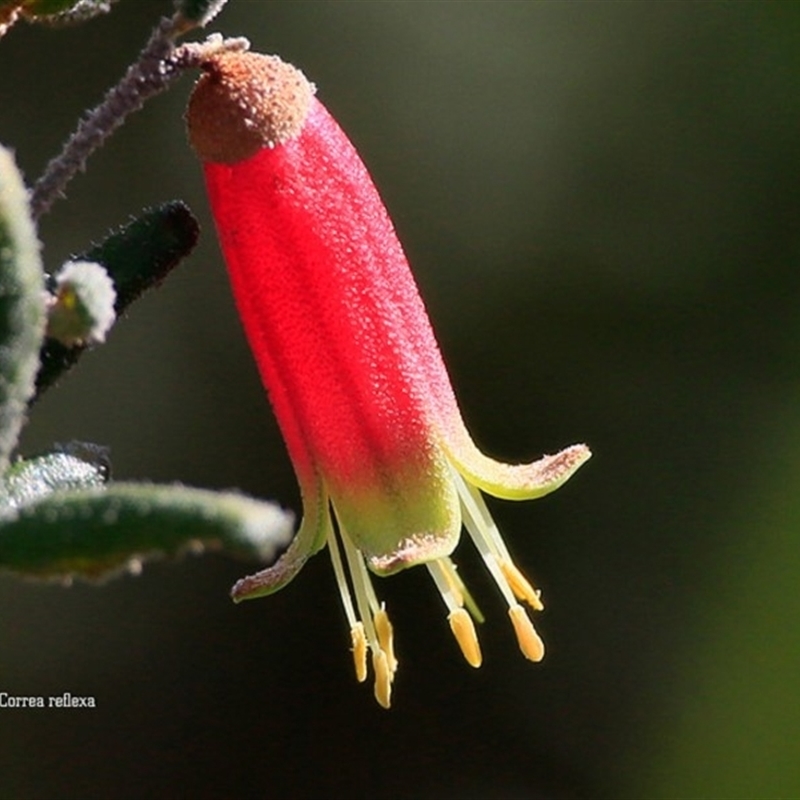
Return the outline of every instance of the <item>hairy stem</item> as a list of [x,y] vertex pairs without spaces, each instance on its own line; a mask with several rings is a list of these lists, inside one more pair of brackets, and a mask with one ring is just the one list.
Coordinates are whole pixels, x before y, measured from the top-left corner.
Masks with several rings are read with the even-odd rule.
[[205,43],[191,43],[175,48],[174,39],[191,27],[181,13],[169,18],[162,18],[136,62],[130,66],[121,81],[107,93],[103,101],[83,119],[65,144],[60,154],[50,161],[32,191],[30,205],[32,217],[38,219],[49,210],[57,199],[64,196],[64,188],[77,172],[83,171],[89,157],[125,120],[129,114],[140,109],[145,101],[167,89],[183,70],[197,66],[208,53],[221,49],[244,50],[250,45],[245,39],[223,39],[218,35],[212,35]]

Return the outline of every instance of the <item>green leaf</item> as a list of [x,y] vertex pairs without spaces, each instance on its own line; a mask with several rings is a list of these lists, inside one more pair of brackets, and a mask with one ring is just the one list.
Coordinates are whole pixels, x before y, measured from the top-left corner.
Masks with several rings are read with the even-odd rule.
[[112,2],[117,0],[24,0],[21,10],[25,17],[35,22],[44,22],[50,24],[66,24],[79,23],[101,14],[108,13]]
[[24,0],[23,4],[26,14],[33,16],[57,14],[67,11],[78,5],[81,0]]
[[[122,315],[129,305],[146,291],[160,283],[193,249],[199,236],[199,225],[187,206],[179,201],[174,201],[146,211],[138,218],[107,238],[100,244],[75,257],[75,260],[96,262],[104,266],[112,280],[117,295],[114,308],[118,317]],[[86,348],[80,345],[69,347],[53,339],[47,338],[41,352],[41,368],[36,380],[36,399],[76,363]]]
[[83,489],[102,487],[106,480],[108,471],[107,465],[101,460],[88,461],[67,452],[57,452],[15,463],[0,480],[0,519],[3,514],[40,499],[56,491]]
[[40,248],[35,229],[29,213],[26,189],[10,152],[0,146],[0,473],[7,465],[9,456],[16,445],[19,433],[24,421],[28,401],[33,395],[45,325],[44,276],[40,258]]
[[173,268],[192,251],[199,237],[199,224],[187,206],[182,201],[172,201],[153,209],[148,209],[139,217],[103,241],[73,259],[97,262],[105,267],[114,282],[117,293],[116,312],[120,316],[129,305],[147,290],[160,283]]
[[293,516],[275,505],[230,492],[221,493],[176,485],[166,486],[131,483],[113,483],[104,488],[56,492],[0,516],[0,568],[29,577],[48,579],[69,579],[77,577],[93,580],[106,578],[125,568],[138,567],[145,558],[210,548],[221,550],[232,555],[270,562],[287,544],[293,536]]
[[176,11],[184,17],[188,21],[197,26],[203,27],[209,22],[221,11],[227,0],[176,0],[175,5]]

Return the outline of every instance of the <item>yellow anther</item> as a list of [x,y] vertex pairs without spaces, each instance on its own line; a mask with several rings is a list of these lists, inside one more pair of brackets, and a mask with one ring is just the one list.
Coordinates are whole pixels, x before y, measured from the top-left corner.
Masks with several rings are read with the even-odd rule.
[[352,650],[354,661],[356,675],[358,682],[364,682],[367,677],[367,642],[363,624],[359,620],[351,629]]
[[509,559],[498,559],[499,565],[515,597],[526,602],[534,609],[538,611],[543,610],[544,606],[540,599],[541,593],[537,591],[514,564]]
[[397,669],[398,663],[395,655],[393,643],[393,629],[383,603],[381,606],[374,616],[373,620],[380,648],[385,652],[387,660],[387,665],[393,677]]
[[71,287],[64,287],[59,292],[58,297],[58,301],[64,309],[72,311],[78,306],[78,293]]
[[523,608],[519,605],[515,605],[509,608],[509,614],[518,642],[520,648],[525,657],[536,662],[540,661],[544,655],[544,645],[541,639],[535,630],[533,625]]
[[465,609],[460,608],[451,612],[448,617],[449,624],[464,657],[471,666],[476,668],[482,665],[482,656],[478,639],[472,619]]
[[390,708],[391,700],[391,693],[392,673],[389,667],[386,653],[383,650],[379,649],[373,652],[373,667],[375,674],[375,685],[374,689],[376,701],[385,709]]

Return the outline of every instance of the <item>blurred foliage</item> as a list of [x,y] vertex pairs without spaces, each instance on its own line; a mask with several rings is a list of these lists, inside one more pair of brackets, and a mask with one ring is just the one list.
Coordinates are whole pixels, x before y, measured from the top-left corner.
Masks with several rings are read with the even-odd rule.
[[797,796],[800,785],[800,754],[797,674],[800,661],[800,629],[796,623],[800,610],[796,588],[800,567],[800,498],[793,488],[800,479],[800,427],[796,419],[786,419],[784,447],[775,450],[775,462],[752,482],[761,499],[756,507],[740,507],[741,516],[727,532],[740,551],[719,565],[723,580],[715,579],[704,594],[696,619],[686,621],[688,638],[697,645],[683,654],[683,662],[675,687],[675,705],[669,724],[660,733],[661,748],[635,772],[631,797],[646,788],[649,797],[789,798]]
[[39,250],[40,246],[29,212],[26,190],[11,153],[0,146],[0,473],[6,469],[24,420],[27,403],[34,391],[34,383],[39,364],[37,356],[43,339],[45,318],[44,279]]
[[32,502],[46,497],[56,491],[64,492],[69,490],[99,488],[103,486],[110,470],[105,459],[93,460],[79,457],[69,452],[55,452],[46,455],[24,460],[20,459],[3,475],[0,493],[2,500],[2,508],[4,516],[16,516],[16,510],[25,506]]
[[186,19],[203,26],[212,20],[221,10],[227,0],[176,0],[175,6]]
[[95,16],[108,12],[112,3],[117,0],[4,0],[0,5],[0,17],[4,11],[18,11],[24,18],[34,22],[42,22],[48,24],[69,24],[82,22]]
[[[113,281],[116,294],[114,309],[118,317],[125,313],[129,305],[146,291],[160,284],[165,278],[195,247],[199,233],[198,224],[186,205],[177,200],[144,212],[140,217],[106,237],[102,243],[91,248],[77,256],[76,260],[95,262],[103,266]],[[53,338],[46,338],[40,356],[41,366],[36,379],[38,397],[76,363],[87,348],[83,345],[66,345]]]
[[[216,549],[264,563],[275,559],[281,547],[289,543],[293,533],[293,519],[272,505],[232,493],[211,492],[180,486],[112,483],[105,487],[97,478],[98,468],[87,470],[87,463],[65,454],[54,454],[28,463],[5,481],[11,496],[22,499],[9,514],[4,511],[0,528],[0,567],[28,577],[101,580],[126,567],[140,572],[142,562],[152,557]],[[31,498],[30,483],[41,487],[40,496]]]
[[[145,98],[166,88],[163,77],[169,73],[165,61],[177,31],[185,32],[207,20],[223,4],[216,1],[213,8],[192,4],[193,18],[161,19],[135,64],[109,95],[83,136],[74,135],[69,143],[81,143],[77,150],[67,147],[51,162],[33,192],[28,191],[10,152],[0,147],[0,567],[30,578],[104,578],[132,564],[140,571],[142,559],[210,546],[266,562],[275,558],[291,537],[291,517],[275,506],[234,494],[203,491],[175,485],[105,483],[108,476],[106,459],[82,459],[75,448],[8,465],[35,389],[40,393],[75,363],[87,346],[102,343],[115,320],[145,290],[158,284],[197,243],[198,224],[185,205],[177,201],[150,210],[88,251],[84,260],[68,262],[46,281],[34,219],[46,211],[86,160],[131,111],[139,109]],[[71,21],[83,20],[108,7],[108,3],[83,0],[70,6],[48,0],[26,0],[21,10],[30,14],[69,14]],[[4,30],[15,21],[19,4],[2,7]],[[142,94],[142,86],[154,80],[152,93]],[[89,444],[81,449],[95,454],[101,450]],[[85,129],[88,117],[78,125]]]

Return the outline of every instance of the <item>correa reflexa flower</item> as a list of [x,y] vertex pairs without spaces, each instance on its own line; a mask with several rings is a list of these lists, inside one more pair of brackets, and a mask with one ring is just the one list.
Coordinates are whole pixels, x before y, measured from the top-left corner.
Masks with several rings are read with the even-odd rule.
[[541,610],[540,594],[515,566],[480,493],[508,499],[535,499],[559,487],[591,454],[585,445],[576,445],[527,465],[508,465],[493,461],[478,450],[466,430],[426,312],[389,216],[355,148],[314,94],[314,88],[297,69],[272,56],[231,51],[208,58],[186,112],[190,140],[203,165],[211,207],[241,319],[293,462],[302,494],[303,519],[295,539],[275,565],[239,581],[231,592],[236,601],[267,595],[288,584],[311,555],[328,545],[351,635],[357,678],[365,681],[370,651],[378,703],[388,708],[396,662],[391,625],[383,604],[378,600],[369,573],[385,576],[421,563],[427,567],[448,609],[450,626],[468,663],[477,668],[483,660],[471,616],[481,618],[450,558],[464,524],[503,595],[522,653],[534,662],[542,659],[544,647],[520,601]]

